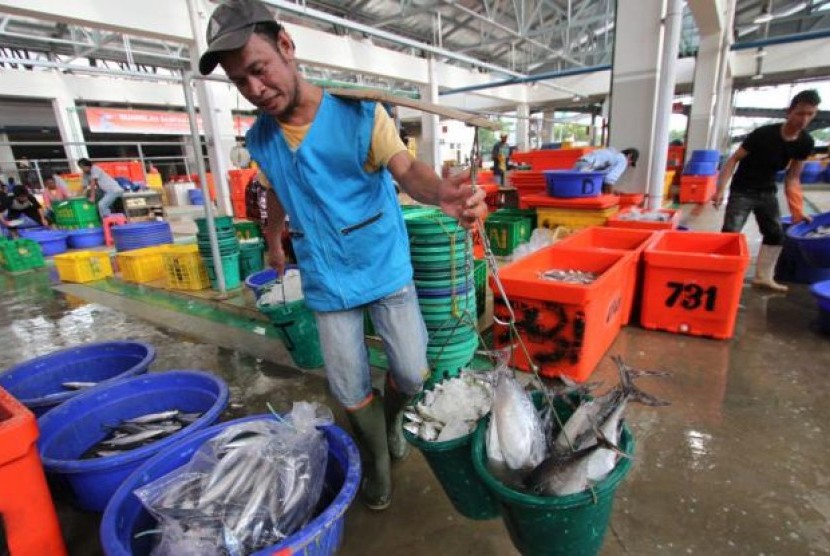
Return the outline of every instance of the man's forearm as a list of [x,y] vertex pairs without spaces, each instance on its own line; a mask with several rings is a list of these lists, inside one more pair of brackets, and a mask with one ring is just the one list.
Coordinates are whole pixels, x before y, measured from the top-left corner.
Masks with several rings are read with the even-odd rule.
[[719,174],[717,184],[717,191],[721,192],[725,191],[726,187],[730,180],[734,172],[737,162],[734,158],[730,158],[724,165]]
[[406,172],[396,177],[401,188],[412,198],[421,203],[437,206],[441,203],[439,194],[441,181],[432,168],[426,164],[418,160],[413,160]]

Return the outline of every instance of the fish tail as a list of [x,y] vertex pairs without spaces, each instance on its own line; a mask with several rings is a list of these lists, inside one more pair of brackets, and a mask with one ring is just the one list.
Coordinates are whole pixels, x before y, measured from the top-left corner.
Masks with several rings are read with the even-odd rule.
[[613,355],[612,359],[618,368],[620,379],[621,388],[630,400],[652,407],[658,407],[672,405],[669,401],[663,400],[645,392],[635,385],[633,381],[634,377],[651,376],[667,376],[671,374],[666,371],[646,371],[634,369],[626,364],[620,355]]

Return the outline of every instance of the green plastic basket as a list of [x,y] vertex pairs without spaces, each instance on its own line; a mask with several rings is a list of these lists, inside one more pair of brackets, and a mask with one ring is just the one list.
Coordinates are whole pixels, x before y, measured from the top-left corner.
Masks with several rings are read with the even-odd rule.
[[[218,217],[214,217],[214,226],[217,231],[224,230],[229,230],[235,237],[235,231],[232,217],[228,216],[222,216]],[[203,234],[207,239],[208,230],[206,217],[201,217],[195,219],[199,234]]]
[[7,271],[12,272],[22,272],[37,268],[43,267],[45,263],[40,245],[35,241],[27,239],[18,239],[14,240],[0,242],[0,266]]
[[500,218],[488,218],[485,224],[485,231],[491,247],[493,254],[501,256],[511,255],[517,246],[522,243],[529,241],[532,230],[531,225],[531,219],[523,217],[515,217],[503,216]]
[[100,224],[100,219],[97,206],[83,197],[69,199],[53,204],[52,208],[55,214],[56,223],[60,226],[71,226],[86,227],[85,224],[94,223]]
[[256,222],[248,221],[240,221],[234,223],[235,232],[238,239],[250,239],[263,237],[259,226]]

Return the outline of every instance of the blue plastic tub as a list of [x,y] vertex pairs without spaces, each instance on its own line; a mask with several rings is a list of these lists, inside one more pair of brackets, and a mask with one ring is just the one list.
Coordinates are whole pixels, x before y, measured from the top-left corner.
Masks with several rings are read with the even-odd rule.
[[30,239],[39,243],[44,256],[49,256],[63,253],[68,250],[67,240],[68,236],[67,232],[36,229],[31,229],[27,230],[20,230],[20,235],[25,238]]
[[809,172],[803,171],[800,176],[800,180],[802,184],[814,184],[818,183],[822,181],[824,177],[824,173],[822,171],[814,172]]
[[702,162],[694,161],[690,161],[684,169],[684,175],[705,176],[713,175],[717,173],[717,161],[700,161]]
[[54,407],[80,394],[82,391],[70,390],[62,387],[62,383],[73,381],[105,383],[145,373],[157,355],[155,349],[149,344],[131,341],[110,341],[108,342],[92,343],[53,352],[18,364],[0,374],[0,385],[23,403],[37,416],[41,416]]
[[[272,268],[268,268],[250,275],[245,279],[244,283],[254,294],[256,299],[258,300],[264,292],[266,287],[276,282],[279,277],[278,272]],[[288,264],[290,265],[286,265],[286,270],[296,269],[297,265]]]
[[202,190],[198,189],[190,189],[186,191],[188,195],[189,204],[194,205],[204,205],[204,196]]
[[[787,236],[784,240],[783,248],[775,267],[774,279],[778,281],[806,284],[811,284],[822,281],[830,280],[830,268],[826,269],[817,268],[808,263],[802,255],[800,250],[793,239]],[[780,218],[785,232],[793,224],[790,215]]]
[[70,248],[79,249],[100,246],[105,244],[105,237],[103,228],[99,227],[90,228],[67,231],[68,237],[68,244]]
[[821,226],[830,226],[830,212],[812,215],[812,222],[801,222],[788,228],[787,235],[798,247],[804,259],[810,264],[818,268],[830,268],[830,236],[814,238],[807,238],[805,235]]
[[[72,492],[75,505],[84,510],[102,512],[110,498],[125,479],[147,459],[184,438],[215,423],[227,404],[229,395],[227,386],[223,380],[206,372],[192,371],[169,371],[140,376],[91,389],[55,408],[39,419],[40,436],[38,447],[44,467],[48,472],[64,479]],[[185,412],[203,412],[202,416],[193,423],[163,439],[118,455],[92,459],[79,459],[84,453],[108,435],[106,427],[130,418],[175,408]]]
[[688,162],[707,162],[714,163],[716,166],[720,158],[720,152],[715,149],[699,149],[693,151],[691,156]]
[[819,312],[819,327],[822,332],[826,334],[830,334],[830,280],[818,282],[811,286],[810,291],[815,297],[817,301]]
[[604,172],[583,172],[568,170],[547,170],[542,172],[545,178],[548,196],[566,198],[594,197],[601,195]]
[[[259,415],[223,423],[196,433],[159,453],[128,477],[113,496],[105,511],[100,528],[100,541],[106,556],[142,556],[150,554],[155,539],[152,535],[134,538],[136,533],[154,528],[156,522],[133,493],[137,489],[187,463],[195,451],[207,441],[231,425],[264,418],[273,419],[271,415]],[[348,435],[336,425],[322,427],[329,444],[329,455],[325,482],[316,516],[303,528],[280,543],[256,552],[254,556],[268,556],[278,554],[294,554],[306,556],[319,556],[336,554],[342,541],[344,525],[344,515],[356,495],[361,475],[360,459],[357,447]]]

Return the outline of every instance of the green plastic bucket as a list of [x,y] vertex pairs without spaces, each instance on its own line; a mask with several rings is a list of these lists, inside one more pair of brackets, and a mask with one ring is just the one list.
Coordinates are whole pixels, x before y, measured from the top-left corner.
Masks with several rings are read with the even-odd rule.
[[284,345],[296,366],[308,369],[321,367],[324,363],[315,318],[313,312],[305,306],[303,299],[285,304],[271,304],[257,303],[258,309],[267,316],[279,331]]
[[[224,255],[221,257],[226,290],[231,290],[240,287],[242,282],[240,274],[239,255],[237,252],[236,254]],[[218,282],[213,263],[213,257],[203,256],[204,262],[211,285],[212,289],[218,289]]]
[[[452,440],[443,442],[428,442],[404,430],[406,440],[421,451],[430,468],[455,509],[466,518],[477,520],[485,520],[497,518],[500,512],[500,506],[497,500],[475,473],[470,455],[474,432]],[[415,399],[416,404],[423,396],[422,392]]]
[[[214,226],[217,231],[224,230],[229,230],[235,234],[233,222],[233,218],[228,216],[223,216],[219,217],[214,217]],[[207,238],[208,231],[206,218],[202,217],[195,219],[199,234],[203,234]]]
[[[524,493],[508,488],[492,475],[487,468],[486,437],[489,416],[480,421],[472,442],[472,460],[477,475],[500,501],[502,517],[515,547],[525,556],[589,556],[599,553],[611,516],[614,496],[618,486],[631,469],[631,458],[620,458],[615,468],[605,479],[594,486],[593,490],[560,497],[542,497]],[[629,429],[625,426],[619,447],[626,453],[633,457],[635,445],[634,439]],[[565,419],[568,412],[564,403],[556,407],[561,417]]]
[[262,235],[259,226],[256,222],[248,221],[242,221],[234,223],[234,227],[236,235],[240,240],[245,239],[249,239],[262,237]]
[[244,243],[240,244],[240,274],[243,281],[250,275],[260,271],[264,269],[263,247],[262,242],[256,243]]

